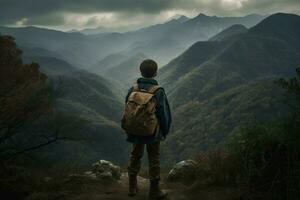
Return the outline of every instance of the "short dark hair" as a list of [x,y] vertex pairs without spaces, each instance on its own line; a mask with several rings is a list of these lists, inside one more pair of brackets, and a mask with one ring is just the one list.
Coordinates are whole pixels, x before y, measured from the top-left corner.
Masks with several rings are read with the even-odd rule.
[[154,60],[148,59],[144,60],[140,65],[140,67],[141,75],[146,78],[151,78],[156,76],[157,74],[158,65],[157,64]]

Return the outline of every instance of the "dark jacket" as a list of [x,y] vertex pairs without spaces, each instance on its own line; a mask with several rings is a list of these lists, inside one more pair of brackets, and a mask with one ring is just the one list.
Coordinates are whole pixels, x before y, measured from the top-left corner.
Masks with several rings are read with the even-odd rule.
[[[171,123],[171,114],[169,104],[163,88],[157,90],[154,96],[156,99],[158,103],[156,109],[156,115],[158,119],[160,127],[158,134],[156,134],[149,136],[139,136],[128,134],[127,137],[127,141],[131,143],[138,144],[148,144],[158,142],[166,137],[169,132],[170,127]],[[144,89],[148,89],[154,85],[158,85],[157,81],[153,79],[143,78],[139,78],[137,81],[138,87]],[[128,98],[132,91],[134,87],[130,88],[126,97],[126,104],[128,99]]]

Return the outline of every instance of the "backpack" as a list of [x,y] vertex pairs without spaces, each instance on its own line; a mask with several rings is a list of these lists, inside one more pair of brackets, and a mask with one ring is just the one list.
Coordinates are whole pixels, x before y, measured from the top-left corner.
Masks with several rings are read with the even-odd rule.
[[129,96],[125,107],[121,125],[123,130],[128,134],[136,135],[141,136],[149,136],[155,134],[159,129],[159,125],[158,120],[155,113],[156,111],[157,101],[154,96],[155,92],[162,87],[156,85],[151,87],[147,90],[139,88],[137,84],[133,88],[133,90]]

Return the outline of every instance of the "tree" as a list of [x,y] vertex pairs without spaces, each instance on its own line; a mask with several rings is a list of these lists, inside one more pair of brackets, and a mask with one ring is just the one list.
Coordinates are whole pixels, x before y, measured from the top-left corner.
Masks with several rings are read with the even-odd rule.
[[17,47],[13,37],[0,35],[0,147],[6,146],[14,141],[17,134],[23,132],[24,126],[34,121],[47,113],[52,112],[52,94],[51,89],[47,81],[47,76],[39,71],[40,66],[36,63],[28,64],[23,64],[21,58],[22,52]]
[[276,83],[287,91],[286,100],[287,104],[290,106],[291,110],[292,110],[291,115],[288,120],[288,124],[285,128],[287,133],[286,136],[286,140],[287,146],[292,149],[291,150],[295,152],[299,152],[300,150],[300,97],[300,69],[299,67],[296,71],[296,77],[289,79],[290,80],[282,79],[278,80]]
[[266,192],[272,194],[272,199],[285,199],[292,196],[299,197],[299,183],[300,173],[299,175],[300,149],[300,68],[296,70],[297,76],[288,80],[284,79],[281,79],[275,82],[278,85],[286,90],[286,103],[290,106],[291,110],[290,115],[268,122],[253,121],[242,127],[233,137],[229,146],[231,152],[236,158],[240,166],[239,170],[249,186],[254,191]]

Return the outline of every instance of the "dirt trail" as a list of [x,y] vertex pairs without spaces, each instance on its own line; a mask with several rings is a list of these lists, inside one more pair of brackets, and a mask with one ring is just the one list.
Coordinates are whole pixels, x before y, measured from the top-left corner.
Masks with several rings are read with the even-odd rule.
[[[137,196],[133,197],[129,197],[127,194],[128,188],[128,180],[127,176],[123,174],[120,181],[112,183],[106,182],[108,183],[101,182],[98,180],[88,180],[72,181],[65,183],[63,187],[55,192],[59,195],[54,199],[71,200],[147,200],[147,196],[149,187],[149,183],[148,180],[141,177],[138,178],[138,183],[140,191]],[[200,199],[211,200],[229,200],[238,199],[237,196],[238,193],[236,188],[213,187],[209,188],[197,189],[192,190],[187,188],[180,184],[179,185],[162,183],[162,189],[168,193],[168,200],[196,200]]]
[[[128,180],[127,176],[123,174],[120,181],[116,183],[105,183],[97,181],[90,181],[72,182],[66,183],[66,188],[61,192],[64,197],[61,199],[72,200],[129,200],[146,200],[149,188],[149,184],[148,180],[141,177],[138,178],[139,192],[135,197],[130,197],[127,195],[128,187]],[[169,196],[168,200],[169,199],[176,200],[180,200],[191,199],[179,194],[176,190],[170,188],[165,184],[161,184],[164,191],[168,192]]]

